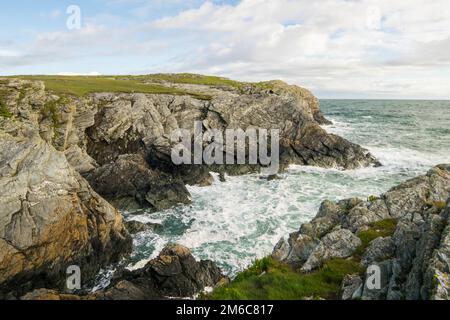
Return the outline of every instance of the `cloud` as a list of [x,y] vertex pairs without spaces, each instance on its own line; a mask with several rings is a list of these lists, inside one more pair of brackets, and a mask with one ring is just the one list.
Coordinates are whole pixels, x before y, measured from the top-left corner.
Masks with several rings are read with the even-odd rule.
[[[94,63],[109,57],[115,61],[122,59],[131,66],[127,73],[170,72],[193,72],[222,75],[242,80],[255,81],[271,79],[280,79],[308,87],[321,97],[414,98],[450,98],[450,3],[446,0],[429,1],[425,0],[394,1],[386,0],[325,0],[317,1],[295,0],[244,0],[232,5],[225,1],[133,0],[104,0],[105,10],[85,17],[82,30],[36,33],[31,43],[0,43],[0,66],[7,67],[60,63],[72,59],[84,59]],[[125,8],[123,14],[107,12],[111,8]],[[107,73],[115,73],[115,66],[111,65]]]
[[450,6],[447,1],[436,1],[430,2],[421,0],[401,1],[374,0],[348,1],[341,0],[307,1],[288,1],[243,0],[238,6],[216,5],[208,1],[199,8],[185,11],[175,16],[162,18],[152,24],[159,30],[176,30],[180,32],[197,34],[199,46],[194,52],[181,58],[171,67],[179,71],[189,68],[199,72],[223,74],[234,77],[251,80],[276,77],[307,86],[324,96],[347,94],[353,96],[361,94],[372,97],[409,97],[430,96],[450,98],[450,83],[446,80],[450,74],[450,40]]

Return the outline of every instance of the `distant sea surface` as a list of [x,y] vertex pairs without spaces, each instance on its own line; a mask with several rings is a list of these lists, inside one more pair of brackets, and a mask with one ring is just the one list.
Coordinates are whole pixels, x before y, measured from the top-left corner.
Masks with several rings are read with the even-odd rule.
[[157,255],[167,243],[176,242],[191,248],[197,259],[210,259],[218,263],[225,273],[232,276],[249,265],[256,259],[268,255],[280,238],[298,230],[301,224],[314,218],[321,203],[325,199],[336,200],[352,197],[366,198],[371,195],[379,195],[398,183],[426,172],[433,166],[442,163],[450,163],[450,101],[380,101],[358,100],[322,100],[321,105],[323,114],[335,124],[325,127],[328,132],[337,134],[365,147],[382,162],[383,167],[344,171],[298,166],[293,166],[278,180],[268,182],[255,175],[228,178],[226,183],[215,182],[211,187],[188,187],[193,196],[193,204],[158,213],[127,214],[126,219],[144,222],[155,222],[163,225],[163,229],[158,235],[150,232],[138,234],[134,240],[136,248],[130,268],[138,268]]

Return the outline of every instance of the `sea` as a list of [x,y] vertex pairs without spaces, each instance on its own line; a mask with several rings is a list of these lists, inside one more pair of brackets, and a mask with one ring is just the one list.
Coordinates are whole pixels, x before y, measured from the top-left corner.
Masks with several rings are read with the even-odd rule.
[[125,212],[125,219],[162,224],[162,228],[156,232],[144,232],[134,236],[134,252],[127,268],[134,269],[142,267],[169,243],[177,243],[190,248],[197,259],[209,259],[215,261],[229,277],[233,277],[257,259],[270,255],[278,240],[298,230],[302,224],[314,218],[324,199],[337,200],[353,197],[367,198],[372,195],[379,195],[401,182],[425,173],[433,166],[443,163],[450,163],[450,101],[346,100],[321,100],[321,108],[324,114],[334,124],[323,126],[327,131],[341,136],[368,149],[384,166],[376,168],[372,167],[346,171],[294,165],[280,175],[281,179],[269,181],[258,174],[228,178],[223,184],[216,174],[214,185],[207,187],[189,187],[192,197],[192,204],[181,206],[161,212]]

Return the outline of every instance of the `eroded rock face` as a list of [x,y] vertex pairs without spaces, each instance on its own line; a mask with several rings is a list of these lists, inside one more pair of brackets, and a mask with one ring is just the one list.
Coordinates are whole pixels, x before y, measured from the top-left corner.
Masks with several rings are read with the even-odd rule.
[[[319,125],[327,123],[320,111],[317,99],[307,90],[280,82],[269,83],[270,90],[254,85],[242,89],[188,85],[189,91],[210,95],[211,100],[202,100],[190,95],[180,95],[97,93],[81,98],[54,95],[46,90],[43,82],[0,78],[1,102],[9,112],[0,118],[0,292],[8,292],[21,286],[20,291],[41,287],[60,288],[67,265],[80,264],[84,279],[89,279],[101,266],[117,260],[130,250],[131,242],[119,212],[103,198],[120,207],[129,209],[146,207],[159,210],[190,202],[190,196],[185,184],[207,185],[213,182],[209,170],[214,169],[221,173],[242,174],[259,170],[260,166],[174,166],[171,161],[170,133],[179,128],[193,130],[195,121],[202,121],[204,130],[255,127],[281,130],[281,161],[283,165],[294,163],[332,167],[349,168],[376,164],[376,160],[360,147],[338,137],[326,133]],[[127,289],[126,281],[121,288]],[[193,285],[185,293],[192,291]]]
[[15,99],[16,90],[22,89],[22,102],[9,110],[20,119],[0,119],[0,297],[7,295],[18,295],[37,287],[61,288],[65,284],[67,266],[78,265],[81,269],[83,279],[87,281],[96,274],[102,266],[115,262],[131,251],[131,239],[123,224],[121,214],[93,190],[84,178],[71,167],[64,154],[41,137],[47,136],[44,124],[39,123],[40,115],[33,112],[32,108],[41,108],[46,98],[41,85],[35,83],[13,82],[8,99]]
[[[361,265],[367,268],[375,266],[381,271],[380,289],[371,288],[366,284],[371,275],[348,275],[342,286],[342,299],[388,299],[392,300],[405,299],[449,299],[450,249],[449,237],[450,207],[450,165],[440,165],[431,169],[427,174],[405,182],[393,188],[377,199],[370,201],[351,199],[336,202],[324,201],[315,219],[301,227],[300,231],[291,235],[287,241],[282,238],[271,255],[276,259],[308,272],[318,268],[326,261],[335,258],[348,258],[360,261]],[[376,237],[356,256],[355,251],[361,248],[360,234],[372,228],[374,223],[394,219],[396,223],[394,234]]]
[[[378,165],[377,161],[364,149],[341,138],[327,133],[320,125],[329,123],[321,114],[318,100],[308,90],[295,86],[290,86],[280,81],[269,82],[262,86],[249,84],[242,89],[188,84],[164,84],[187,91],[210,96],[211,100],[201,100],[191,95],[94,93],[84,98],[62,97],[54,96],[45,91],[44,83],[6,79],[1,86],[8,89],[7,102],[10,110],[18,120],[33,118],[42,138],[64,154],[72,167],[85,177],[98,193],[120,207],[131,210],[137,207],[149,207],[158,210],[189,202],[189,194],[182,184],[207,186],[213,181],[209,171],[238,175],[259,171],[262,167],[254,165],[174,166],[171,160],[171,133],[178,128],[188,129],[192,132],[196,121],[202,122],[204,130],[246,129],[251,128],[280,129],[280,155],[281,169],[290,164],[298,164],[351,169],[363,166]],[[10,126],[5,119],[4,126]]]
[[208,286],[212,288],[222,283],[226,283],[228,279],[222,275],[221,270],[211,261],[196,261],[188,248],[176,244],[169,245],[162,251],[158,257],[150,261],[144,268],[134,271],[122,270],[117,272],[114,277],[110,286],[103,291],[92,294],[83,295],[63,294],[59,291],[44,289],[38,289],[25,295],[20,299],[27,300],[146,300],[157,300],[173,298],[192,298],[196,295],[204,291]]

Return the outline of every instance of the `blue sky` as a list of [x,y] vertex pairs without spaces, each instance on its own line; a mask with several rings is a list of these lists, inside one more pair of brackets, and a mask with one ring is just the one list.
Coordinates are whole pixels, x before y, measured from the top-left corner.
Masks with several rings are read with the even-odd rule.
[[[39,0],[2,1],[0,13],[0,75],[29,74],[138,74],[160,72],[191,72],[220,75],[247,81],[278,79],[307,87],[321,98],[395,98],[450,99],[450,3],[446,0],[401,0],[397,1],[383,0],[243,0],[224,1],[182,0]],[[77,5],[81,11],[81,29],[69,30],[66,25],[69,16],[66,12],[69,5]]]

